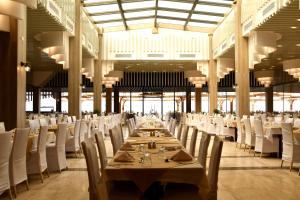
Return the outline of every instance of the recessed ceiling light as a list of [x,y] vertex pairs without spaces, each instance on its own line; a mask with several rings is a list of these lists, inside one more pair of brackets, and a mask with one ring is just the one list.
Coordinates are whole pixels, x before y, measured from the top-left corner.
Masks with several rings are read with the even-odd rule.
[[283,47],[284,46],[280,44],[276,46],[278,47],[279,48]]
[[300,18],[299,18],[296,20],[300,22]]
[[300,44],[296,44],[297,47],[300,47]]
[[282,60],[282,58],[277,58],[277,60]]
[[299,27],[294,26],[289,27],[292,29],[297,29]]

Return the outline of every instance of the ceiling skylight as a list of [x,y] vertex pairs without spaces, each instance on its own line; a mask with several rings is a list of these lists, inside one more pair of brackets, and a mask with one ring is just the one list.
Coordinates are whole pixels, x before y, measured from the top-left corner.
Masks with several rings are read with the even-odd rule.
[[[200,0],[196,1],[192,0],[137,0],[82,0],[84,8],[87,13],[96,24],[100,27],[119,27],[129,29],[131,25],[146,24],[152,24],[155,26],[161,23],[170,25],[181,25],[185,30],[186,26],[193,27],[215,28],[220,21],[230,12],[233,0]],[[117,29],[109,29],[112,30],[119,30]]]
[[191,10],[193,5],[194,4],[190,3],[179,2],[171,1],[159,0],[158,3],[158,5],[159,7],[170,8],[176,9]]
[[142,17],[149,16],[153,16],[155,15],[155,11],[153,10],[149,10],[151,11],[147,11],[131,12],[126,13],[128,12],[125,12],[124,14],[126,19],[127,18],[131,18]]

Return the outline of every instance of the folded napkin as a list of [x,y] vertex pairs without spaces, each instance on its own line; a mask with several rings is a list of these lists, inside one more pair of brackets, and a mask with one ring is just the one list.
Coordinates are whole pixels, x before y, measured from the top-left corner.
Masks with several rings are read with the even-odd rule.
[[120,149],[120,150],[125,151],[133,151],[136,149],[128,142],[126,142]]
[[114,159],[115,162],[132,162],[134,161],[134,157],[131,155],[126,151],[122,152],[118,152]]
[[182,148],[180,147],[182,146],[165,146],[165,150],[168,151],[174,151]]
[[190,154],[185,151],[185,150],[182,149],[180,150],[173,155],[170,159],[174,161],[192,161],[193,159],[193,158]]

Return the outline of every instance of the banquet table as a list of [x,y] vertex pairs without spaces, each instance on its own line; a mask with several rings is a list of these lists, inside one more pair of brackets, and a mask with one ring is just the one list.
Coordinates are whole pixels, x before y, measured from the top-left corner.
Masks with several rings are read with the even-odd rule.
[[[126,151],[135,159],[131,162],[116,162],[115,157],[123,151],[119,150],[114,157],[108,164],[108,165],[103,172],[103,179],[105,183],[112,181],[133,181],[137,186],[141,192],[145,192],[149,186],[155,182],[168,183],[166,182],[181,183],[186,183],[198,186],[199,190],[199,195],[205,199],[206,199],[208,191],[208,182],[205,170],[198,161],[194,159],[190,161],[174,161],[169,158],[181,149],[185,149],[178,140],[172,137],[167,137],[161,132],[158,136],[151,137],[146,132],[140,137],[130,137],[124,142],[130,143],[133,147],[132,151]],[[147,145],[149,141],[155,142],[157,145],[155,149],[149,149]],[[149,155],[148,159],[141,163],[141,158],[145,155],[145,152]],[[141,151],[140,147],[142,144],[146,152]],[[162,145],[165,151],[161,151]]]

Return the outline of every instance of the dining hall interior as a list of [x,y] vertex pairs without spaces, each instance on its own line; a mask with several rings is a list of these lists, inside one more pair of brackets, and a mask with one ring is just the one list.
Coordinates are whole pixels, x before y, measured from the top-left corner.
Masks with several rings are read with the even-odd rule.
[[300,200],[300,31],[300,0],[0,0],[0,200],[12,199],[29,200],[71,199],[76,200],[132,200],[136,199],[147,200],[195,200]]

